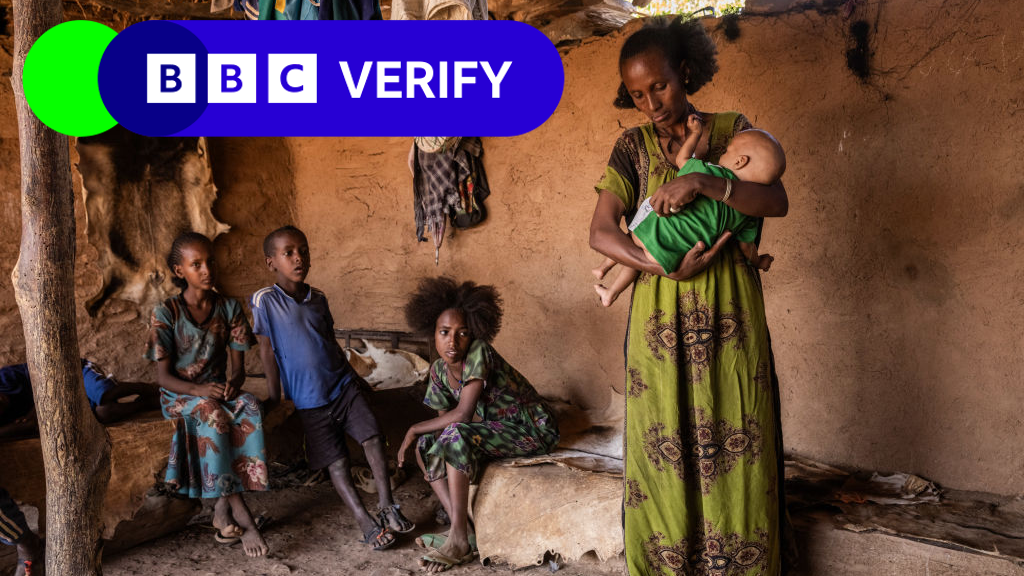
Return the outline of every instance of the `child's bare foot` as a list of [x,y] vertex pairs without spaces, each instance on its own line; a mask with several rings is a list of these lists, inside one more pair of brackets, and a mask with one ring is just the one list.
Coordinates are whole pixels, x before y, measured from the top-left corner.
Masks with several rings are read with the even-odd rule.
[[396,537],[388,528],[379,524],[367,515],[365,519],[357,519],[363,534],[362,543],[367,544],[375,551],[380,551],[390,547],[396,543]]
[[221,497],[215,502],[212,524],[217,531],[221,538],[226,539],[238,538],[242,536],[244,531],[240,528],[233,518],[230,505],[226,497]]
[[475,554],[466,537],[456,538],[450,535],[443,546],[424,555],[419,561],[419,565],[428,573],[437,573],[445,571],[455,566],[463,564],[472,560]]
[[264,556],[269,552],[269,548],[262,535],[257,529],[253,528],[244,532],[241,536],[242,544],[246,555],[250,557],[260,557]]
[[591,270],[592,274],[596,277],[595,278],[599,280],[603,280],[604,276],[605,276],[606,272],[602,267],[598,267]]
[[595,284],[594,287],[597,293],[601,298],[602,305],[609,308],[617,298],[618,294],[600,284]]
[[242,529],[241,540],[246,555],[250,557],[259,557],[264,556],[269,552],[269,548],[261,534],[241,493],[233,493],[224,498],[230,507],[232,517],[237,525]]

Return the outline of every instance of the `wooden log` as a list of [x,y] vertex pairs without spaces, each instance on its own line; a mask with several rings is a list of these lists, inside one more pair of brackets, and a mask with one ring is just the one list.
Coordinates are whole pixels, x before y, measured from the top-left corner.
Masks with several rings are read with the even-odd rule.
[[50,575],[99,575],[102,548],[100,511],[110,472],[110,445],[106,432],[91,413],[85,396],[77,340],[73,275],[75,256],[75,220],[68,138],[44,126],[32,113],[23,95],[22,72],[26,54],[36,38],[63,21],[62,0],[15,0],[13,5],[14,67],[12,78],[19,128],[22,206],[22,232],[20,257],[11,276],[23,324],[27,357],[38,416],[47,491],[47,563]]

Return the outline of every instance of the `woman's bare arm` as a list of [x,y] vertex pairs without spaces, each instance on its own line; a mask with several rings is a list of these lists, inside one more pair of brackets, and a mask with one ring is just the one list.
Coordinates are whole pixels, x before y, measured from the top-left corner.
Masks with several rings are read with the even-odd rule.
[[721,235],[712,247],[707,248],[703,242],[698,242],[684,257],[676,271],[666,276],[659,265],[647,259],[642,249],[633,242],[619,227],[619,221],[624,213],[625,208],[619,197],[603,190],[599,195],[597,206],[591,222],[590,241],[591,248],[619,263],[634,269],[664,276],[677,281],[690,278],[704,271],[731,237],[731,232],[727,231]]
[[621,230],[619,223],[625,211],[622,201],[615,195],[603,190],[599,195],[597,205],[592,219],[590,231],[590,244],[591,248],[619,263],[634,269],[652,273],[658,273],[662,271],[658,265],[649,261],[644,254],[643,250],[632,241],[628,235]]
[[[753,217],[785,217],[788,212],[788,195],[782,182],[778,181],[770,185],[764,185],[753,182],[733,181],[732,191],[726,204],[745,215]],[[712,199],[721,201],[726,191],[726,180],[719,178],[714,178],[715,182],[710,183],[710,186],[701,187],[700,193]]]
[[[727,180],[706,174],[692,173],[674,179],[662,185],[651,198],[651,204],[656,213],[662,216],[671,214],[673,207],[677,209],[693,201],[699,193],[715,200],[721,201],[725,194]],[[784,185],[779,181],[771,185],[763,185],[752,182],[732,181],[732,192],[726,203],[744,215],[755,217],[784,217],[788,212],[788,197]]]

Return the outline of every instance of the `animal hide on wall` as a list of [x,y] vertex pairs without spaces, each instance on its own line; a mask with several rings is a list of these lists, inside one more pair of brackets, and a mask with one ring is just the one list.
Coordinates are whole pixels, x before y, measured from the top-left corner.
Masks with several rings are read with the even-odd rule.
[[488,8],[493,19],[502,20],[509,19],[527,23],[539,29],[556,45],[560,42],[576,40],[609,33],[618,29],[635,16],[636,9],[648,5],[649,0],[634,0],[630,2],[626,0],[488,0]]
[[119,298],[134,302],[147,312],[157,303],[177,292],[166,264],[166,258],[174,238],[182,232],[194,230],[212,239],[228,230],[229,226],[216,220],[211,211],[217,192],[213,179],[205,139],[180,137],[158,138],[139,136],[119,126],[100,135],[79,138],[76,145],[80,158],[77,167],[82,176],[89,242],[98,252],[96,264],[102,275],[102,287],[86,303],[88,312],[94,316],[109,298]]

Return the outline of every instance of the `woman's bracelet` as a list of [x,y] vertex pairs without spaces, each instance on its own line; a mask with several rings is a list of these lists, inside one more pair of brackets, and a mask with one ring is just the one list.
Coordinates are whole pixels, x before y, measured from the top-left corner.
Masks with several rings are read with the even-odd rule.
[[726,179],[726,187],[725,192],[720,202],[726,203],[730,197],[732,193],[733,187],[733,181],[730,179]]

